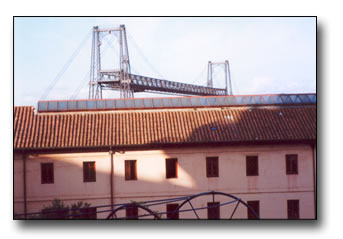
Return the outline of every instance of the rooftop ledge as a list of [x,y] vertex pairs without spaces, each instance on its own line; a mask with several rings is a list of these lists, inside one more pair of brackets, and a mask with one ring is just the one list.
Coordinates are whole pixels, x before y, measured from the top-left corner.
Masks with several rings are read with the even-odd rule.
[[316,104],[316,93],[303,93],[301,94],[279,94],[257,95],[235,95],[231,96],[227,95],[223,96],[196,96],[174,97],[146,98],[111,99],[100,99],[60,100],[38,101],[38,112],[42,113],[45,112],[62,112],[85,111],[123,110],[138,109],[155,109],[188,108],[219,107],[263,105],[281,105]]

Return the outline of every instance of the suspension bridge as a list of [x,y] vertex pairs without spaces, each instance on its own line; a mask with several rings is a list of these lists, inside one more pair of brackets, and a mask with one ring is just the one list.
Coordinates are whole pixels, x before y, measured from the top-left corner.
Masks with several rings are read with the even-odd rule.
[[[131,42],[136,48],[145,61],[161,78],[156,78],[132,73],[132,67],[130,62],[129,51],[127,36],[125,25],[121,25],[118,27],[100,27],[96,26],[90,31],[77,48],[43,94],[40,100],[45,100],[58,82],[63,76],[90,37],[92,38],[91,51],[90,68],[80,84],[76,89],[70,99],[76,99],[81,90],[88,81],[88,99],[104,99],[103,90],[120,91],[120,98],[134,98],[134,93],[144,92],[164,94],[199,96],[214,96],[233,95],[231,81],[229,63],[228,61],[222,62],[208,62],[208,67],[207,82],[206,86],[185,83],[167,80],[159,73],[147,59],[135,42],[131,36]],[[119,49],[117,53],[116,59],[118,63],[114,69],[104,69],[104,52],[110,47],[114,50]],[[215,88],[213,84],[213,66],[222,66],[224,71],[225,79],[225,88]],[[106,38],[109,34],[113,38]],[[116,49],[112,46],[119,45]]]

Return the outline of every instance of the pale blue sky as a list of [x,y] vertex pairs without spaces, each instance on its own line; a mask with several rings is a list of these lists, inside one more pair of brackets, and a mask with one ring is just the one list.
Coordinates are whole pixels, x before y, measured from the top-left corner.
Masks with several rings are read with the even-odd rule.
[[[240,18],[236,17],[218,18],[92,18],[40,18],[15,18],[14,27],[14,105],[29,105],[36,106],[40,98],[93,26],[116,26],[120,24],[125,24],[129,36],[128,40],[131,65],[133,73],[175,81],[205,85],[207,78],[207,67],[208,61],[230,61],[231,73],[234,94],[312,93],[316,91],[316,21],[314,17],[300,18],[282,17],[272,18]],[[78,92],[77,98],[88,98],[88,74],[90,66],[91,40],[90,36],[84,47],[46,99],[69,99]],[[223,74],[217,69],[214,87],[224,87],[224,81]],[[109,59],[118,59],[113,48],[107,48],[104,60],[109,64]],[[105,98],[119,98],[119,92],[106,92]],[[153,68],[149,66],[140,54],[135,45],[139,47]],[[154,95],[145,93],[135,94],[135,97],[146,97]],[[81,86],[80,92],[76,90]]]

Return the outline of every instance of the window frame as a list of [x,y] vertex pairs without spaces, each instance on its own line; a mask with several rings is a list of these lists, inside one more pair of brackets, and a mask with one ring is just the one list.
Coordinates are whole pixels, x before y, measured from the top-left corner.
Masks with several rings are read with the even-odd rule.
[[298,175],[298,154],[286,154],[286,174],[289,175]]
[[137,180],[137,160],[124,160],[124,167],[125,173],[124,171],[125,176],[125,180],[128,181]]
[[215,156],[210,156],[212,157],[206,157],[206,174],[208,178],[219,177],[219,157]]
[[[166,179],[169,179],[178,178],[178,159],[176,158],[167,158],[165,159],[166,169]],[[172,165],[174,166],[171,166]],[[170,168],[171,167],[173,168]]]
[[287,218],[290,219],[300,219],[300,200],[296,199],[290,199],[292,200],[287,200]]
[[[220,219],[220,202],[208,202],[207,205],[207,219],[211,220],[215,220]],[[218,207],[213,207],[216,206]]]
[[[251,201],[247,201],[247,205],[253,209],[259,218],[260,216],[260,201],[258,200],[249,200]],[[248,208],[247,213],[247,218],[250,219],[258,219]]]
[[84,161],[83,164],[83,182],[96,182],[96,162],[94,161]]
[[[250,155],[246,156],[246,176],[259,176],[259,157],[256,155]],[[256,158],[256,163],[254,164],[251,163],[253,163],[252,160],[255,160]],[[255,165],[253,166],[257,168],[253,170],[252,167],[252,165]]]
[[46,162],[48,163],[42,163],[40,164],[41,170],[41,184],[54,184],[54,164],[50,162]]

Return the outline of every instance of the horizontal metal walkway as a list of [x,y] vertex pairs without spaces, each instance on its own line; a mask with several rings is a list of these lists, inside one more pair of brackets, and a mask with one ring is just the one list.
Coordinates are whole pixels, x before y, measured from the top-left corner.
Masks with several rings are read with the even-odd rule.
[[[134,92],[162,92],[173,93],[177,94],[206,96],[213,95],[226,95],[226,89],[209,87],[196,85],[177,82],[165,80],[142,76],[131,74],[129,74],[130,84],[130,89]],[[104,89],[120,89],[121,81],[120,83],[119,77],[111,77],[110,75],[109,79],[97,81]]]

